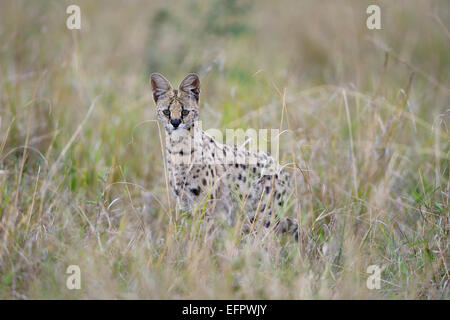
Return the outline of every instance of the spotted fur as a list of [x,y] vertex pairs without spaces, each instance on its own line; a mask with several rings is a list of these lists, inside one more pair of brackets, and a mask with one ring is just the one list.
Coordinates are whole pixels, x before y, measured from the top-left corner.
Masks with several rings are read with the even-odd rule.
[[169,178],[169,183],[175,195],[179,208],[190,211],[201,199],[213,200],[217,210],[224,210],[228,214],[228,219],[232,224],[236,212],[243,211],[247,213],[247,222],[244,227],[246,231],[251,231],[257,223],[261,222],[267,227],[274,226],[278,232],[289,232],[297,235],[298,225],[295,219],[286,218],[278,219],[278,214],[292,195],[292,183],[288,172],[281,168],[267,152],[259,151],[253,152],[243,147],[226,145],[219,142],[198,128],[196,124],[199,114],[200,80],[196,74],[188,74],[182,81],[178,89],[174,89],[168,80],[158,73],[153,73],[150,78],[154,101],[157,108],[157,117],[164,126],[166,133],[166,156]]

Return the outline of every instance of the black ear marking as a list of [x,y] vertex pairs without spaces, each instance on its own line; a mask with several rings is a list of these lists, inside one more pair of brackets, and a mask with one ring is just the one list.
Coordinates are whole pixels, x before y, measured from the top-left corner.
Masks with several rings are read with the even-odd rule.
[[190,73],[182,80],[179,86],[179,90],[184,92],[192,96],[196,101],[198,103],[200,95],[200,81],[198,75],[194,73]]
[[155,102],[156,103],[157,103],[161,96],[168,92],[168,91],[172,89],[172,87],[169,81],[162,75],[158,73],[152,73],[150,77],[150,83],[152,87],[153,98]]

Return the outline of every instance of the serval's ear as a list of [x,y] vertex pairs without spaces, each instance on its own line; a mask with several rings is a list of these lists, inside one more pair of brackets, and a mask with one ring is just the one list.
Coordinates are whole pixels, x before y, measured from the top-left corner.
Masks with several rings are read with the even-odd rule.
[[150,81],[152,88],[153,98],[156,104],[158,102],[159,98],[170,90],[172,89],[172,87],[170,83],[165,77],[158,73],[152,73],[150,77]]
[[193,97],[197,103],[198,103],[200,95],[200,81],[198,75],[194,73],[190,73],[182,80],[179,86],[179,90],[184,92]]

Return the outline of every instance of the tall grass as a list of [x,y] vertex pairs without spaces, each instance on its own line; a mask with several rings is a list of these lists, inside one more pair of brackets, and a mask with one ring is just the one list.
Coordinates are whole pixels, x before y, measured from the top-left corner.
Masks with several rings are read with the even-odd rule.
[[[271,299],[378,298],[449,299],[449,144],[450,46],[448,1],[377,1],[382,11],[382,30],[370,31],[365,27],[366,1],[214,1],[185,1],[173,6],[163,1],[78,1],[82,11],[82,30],[69,32],[65,27],[67,1],[1,1],[0,12],[0,298],[8,299],[65,298],[202,298]],[[286,131],[281,136],[281,160],[296,178],[296,207],[291,213],[300,220],[301,235],[298,241],[261,232],[252,237],[240,234],[239,225],[229,226],[219,219],[204,218],[202,202],[192,214],[177,210],[167,188],[162,155],[161,130],[157,124],[148,81],[150,71],[162,72],[175,83],[191,70],[200,73],[202,82],[201,115],[205,128],[279,128]],[[66,289],[67,266],[81,266],[82,290]],[[381,290],[369,290],[366,284],[370,264],[382,267]]]

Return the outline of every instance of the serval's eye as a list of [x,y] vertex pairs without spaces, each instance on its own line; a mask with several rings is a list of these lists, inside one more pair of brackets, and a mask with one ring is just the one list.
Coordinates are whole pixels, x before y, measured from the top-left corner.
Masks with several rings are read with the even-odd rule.
[[183,110],[182,112],[182,116],[187,116],[189,114],[189,110]]
[[168,109],[164,109],[166,110],[163,110],[163,114],[167,116],[170,116],[170,111]]

